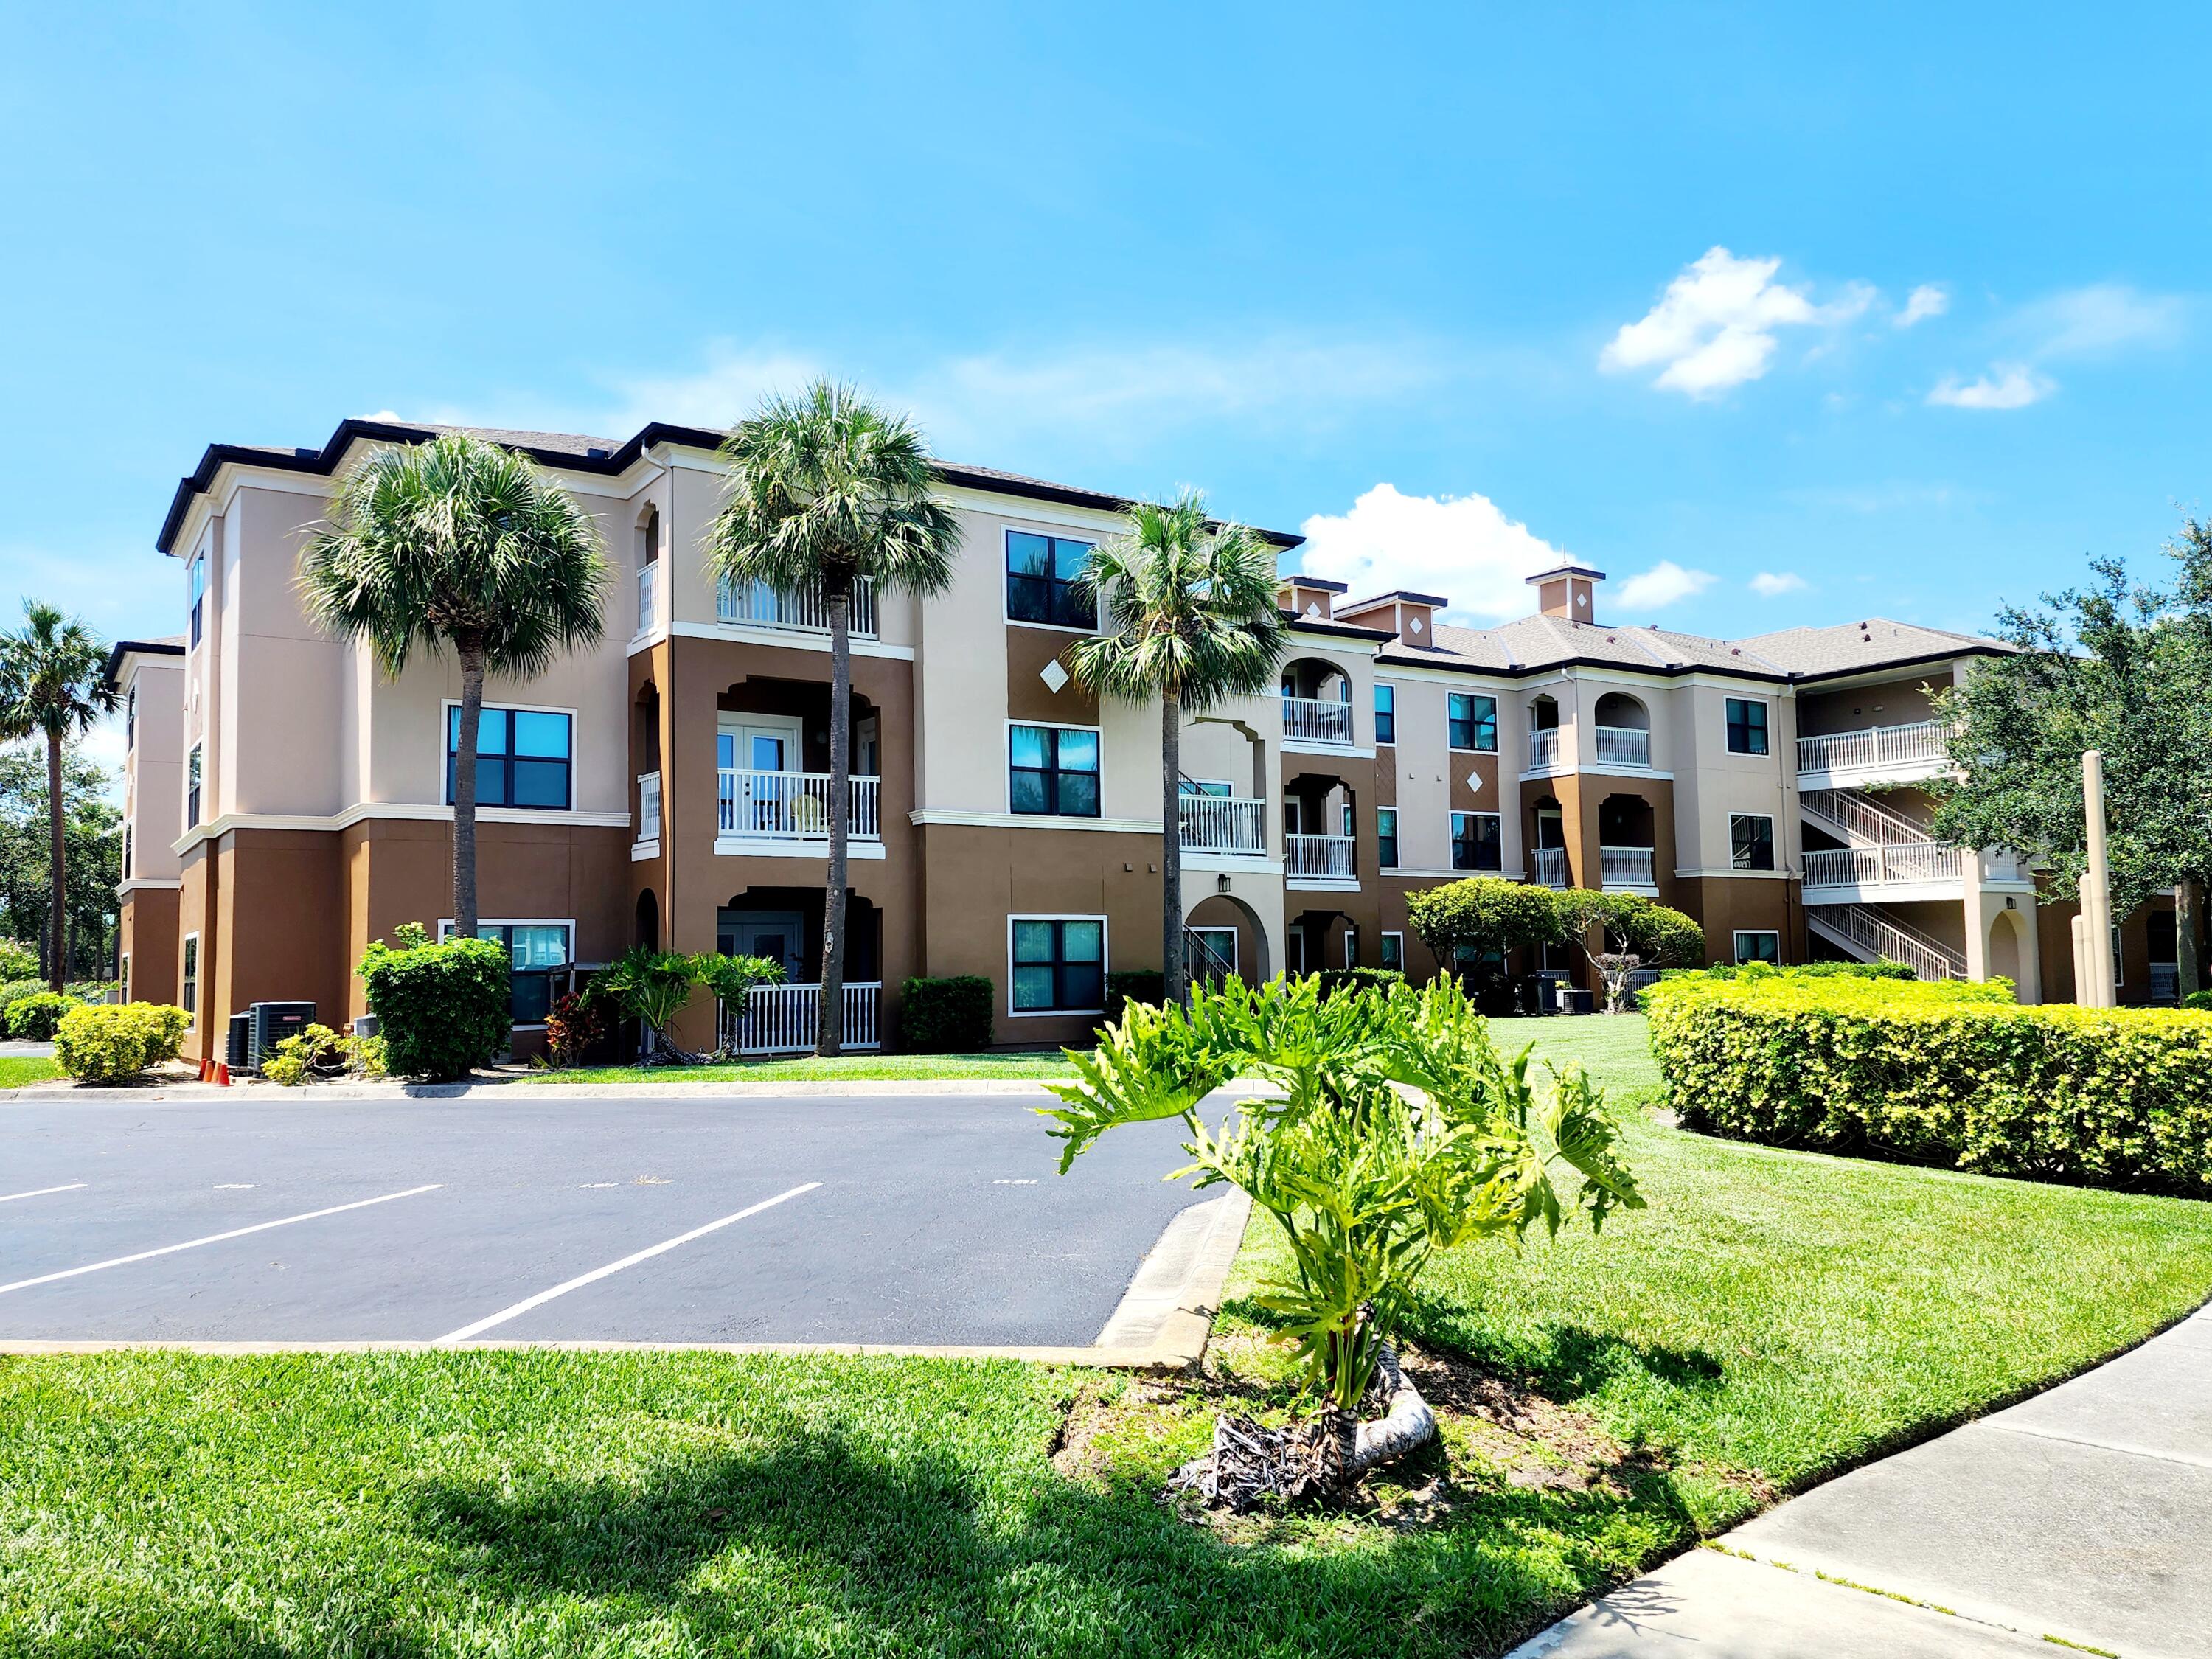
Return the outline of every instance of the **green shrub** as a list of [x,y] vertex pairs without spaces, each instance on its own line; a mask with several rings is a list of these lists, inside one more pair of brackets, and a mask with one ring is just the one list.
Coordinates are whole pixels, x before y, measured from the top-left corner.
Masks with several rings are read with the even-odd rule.
[[2187,1009],[2212,1012],[2212,988],[2191,993],[2182,1000],[2182,1006]]
[[1736,1138],[2042,1180],[2212,1195],[2212,1014],[2195,1012],[2017,1006],[2008,983],[1923,982],[1778,975],[1725,981],[1689,977],[1665,981],[1651,994],[1651,1042],[1672,1101],[1686,1126]]
[[27,977],[0,983],[0,1035],[6,1035],[8,1018],[15,1003],[28,997],[51,994],[43,978]]
[[1405,975],[1397,970],[1370,967],[1352,967],[1318,969],[1321,994],[1325,999],[1342,991],[1366,988],[1385,989],[1405,981]]
[[1165,975],[1160,970],[1144,969],[1109,971],[1105,977],[1104,1024],[1118,1023],[1131,1001],[1158,1007],[1165,998]]
[[995,987],[989,978],[979,975],[908,977],[902,990],[901,1031],[903,1046],[911,1051],[928,1053],[961,1053],[988,1048],[991,1039],[995,1005]]
[[1659,970],[1662,981],[1690,975],[1716,980],[1734,980],[1747,970],[1803,978],[1844,977],[1893,980],[1915,980],[1915,970],[1907,963],[1887,961],[1870,963],[1832,960],[1781,965],[1754,963],[1741,964],[1717,963],[1705,968],[1666,968]]
[[39,971],[39,957],[35,948],[14,939],[0,937],[0,983],[35,980]]
[[390,1069],[403,1076],[435,1080],[456,1080],[507,1047],[511,1028],[510,959],[506,947],[495,939],[456,939],[435,944],[423,942],[421,928],[400,932],[398,949],[380,940],[370,945],[356,969],[366,987],[368,1007],[378,1018]]
[[75,1005],[59,1017],[54,1033],[56,1062],[66,1075],[85,1081],[106,1081],[132,1076],[152,1065],[175,1058],[191,1016],[174,1006],[136,1002],[128,1004]]
[[51,1041],[63,1016],[73,1009],[85,1006],[74,998],[43,990],[16,999],[9,1004],[8,1012],[8,1034],[17,1040]]

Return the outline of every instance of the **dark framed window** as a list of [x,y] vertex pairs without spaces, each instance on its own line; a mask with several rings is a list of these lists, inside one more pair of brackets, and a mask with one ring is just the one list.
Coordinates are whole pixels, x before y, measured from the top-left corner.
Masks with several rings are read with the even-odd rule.
[[[572,805],[572,717],[566,714],[485,707],[480,710],[476,794],[480,806],[568,810]],[[461,711],[456,705],[448,707],[446,802],[453,803]]]
[[1010,727],[1010,810],[1016,813],[1050,816],[1096,817],[1100,816],[1099,738],[1096,732],[1015,724]]
[[1012,1009],[1016,1012],[1100,1012],[1104,1009],[1103,921],[1093,918],[1015,918],[1011,921]]
[[1180,780],[1179,793],[1186,796],[1200,796],[1217,799],[1228,799],[1233,797],[1233,788],[1231,784],[1216,781],[1194,780],[1186,776]]
[[1495,752],[1498,745],[1497,729],[1497,702],[1494,697],[1473,694],[1454,693],[1448,696],[1448,741],[1451,750],[1480,752]]
[[1377,744],[1395,744],[1395,686],[1379,684],[1375,687],[1375,717],[1376,741]]
[[1455,870],[1497,872],[1502,870],[1502,836],[1500,815],[1491,813],[1454,812],[1449,815],[1452,866]]
[[1730,820],[1732,864],[1735,869],[1751,871],[1771,871],[1775,868],[1774,819],[1764,815],[1731,814]]
[[137,694],[135,682],[126,695],[125,718],[125,732],[126,750],[135,747]]
[[[519,1026],[544,1025],[548,1018],[551,1000],[551,970],[566,966],[573,957],[570,925],[565,922],[479,922],[476,937],[500,941],[509,951],[511,979],[511,1024]],[[451,938],[453,931],[450,921],[441,921],[440,939]]]
[[126,821],[123,828],[122,851],[122,874],[126,880],[133,875],[133,836],[131,825]]
[[194,647],[201,642],[203,636],[204,602],[206,584],[205,556],[195,556],[191,565],[188,576],[190,614],[190,644]]
[[1088,629],[1097,627],[1096,598],[1076,585],[1093,544],[1023,532],[1006,532],[1007,614],[1010,620]]
[[1404,972],[1403,933],[1400,932],[1385,932],[1381,934],[1380,964],[1386,970]]
[[193,1017],[192,1024],[197,1027],[199,934],[185,935],[182,945],[180,1006]]
[[1377,858],[1379,866],[1386,869],[1394,868],[1399,864],[1398,816],[1396,808],[1377,808]]
[[1732,698],[1726,700],[1726,744],[1728,752],[1763,757],[1770,752],[1767,706],[1762,702]]
[[1734,933],[1735,962],[1739,965],[1753,961],[1773,964],[1779,963],[1779,934],[1773,931],[1739,931]]
[[203,750],[201,745],[194,744],[188,753],[187,763],[185,823],[186,828],[195,827],[200,820]]

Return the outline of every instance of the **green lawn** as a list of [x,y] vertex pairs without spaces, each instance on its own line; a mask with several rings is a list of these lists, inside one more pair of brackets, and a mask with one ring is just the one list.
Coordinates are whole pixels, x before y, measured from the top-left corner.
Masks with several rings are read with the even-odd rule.
[[50,1058],[21,1055],[0,1056],[0,1090],[11,1089],[57,1078],[62,1075],[59,1066]]
[[1072,1078],[1067,1062],[1057,1052],[1000,1051],[957,1054],[848,1054],[830,1059],[805,1056],[703,1066],[597,1067],[533,1073],[528,1081],[550,1085],[651,1082],[775,1082],[798,1080],[984,1080],[1000,1079]]
[[[997,1363],[558,1353],[205,1358],[145,1354],[0,1360],[0,1656],[696,1655],[1437,1656],[1498,1652],[1552,1616],[1775,1495],[2091,1362],[2183,1313],[2212,1290],[2212,1206],[2006,1182],[1711,1141],[1661,1127],[1632,1109],[1626,1145],[1652,1207],[1547,1243],[1465,1249],[1431,1267],[1416,1341],[1476,1358],[1527,1410],[1585,1447],[1580,1470],[1539,1468],[1468,1409],[1446,1399],[1446,1451],[1403,1478],[1448,1477],[1426,1525],[1391,1527],[1353,1514],[1274,1518],[1224,1538],[1153,1501],[1161,1474],[1204,1443],[1215,1401],[1111,1377]],[[1638,1018],[1518,1022],[1501,1036],[1586,1060],[1624,1102],[1651,1089]],[[1217,1376],[1279,1405],[1261,1310],[1239,1298],[1224,1316]],[[1276,1249],[1256,1226],[1238,1297]]]

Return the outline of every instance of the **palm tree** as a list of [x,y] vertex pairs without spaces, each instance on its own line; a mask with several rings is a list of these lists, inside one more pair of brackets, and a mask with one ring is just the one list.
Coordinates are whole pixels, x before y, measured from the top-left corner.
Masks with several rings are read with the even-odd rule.
[[105,648],[82,624],[42,601],[25,600],[25,624],[20,632],[0,640],[0,738],[14,739],[43,734],[46,748],[50,871],[47,963],[49,988],[58,994],[66,981],[66,872],[63,753],[65,743],[84,738],[100,718],[118,707],[118,693],[104,679]]
[[1180,849],[1180,726],[1184,711],[1199,712],[1228,696],[1258,694],[1272,687],[1288,640],[1278,605],[1274,551],[1245,526],[1210,522],[1201,496],[1188,491],[1171,505],[1139,503],[1131,507],[1129,532],[1093,550],[1082,580],[1102,599],[1108,631],[1073,645],[1066,663],[1077,682],[1097,695],[1133,702],[1161,702],[1164,846],[1163,969],[1167,1001],[1179,1004],[1186,996]]
[[849,623],[854,587],[865,577],[881,592],[939,593],[950,585],[959,534],[957,519],[933,494],[935,475],[922,434],[908,418],[884,410],[848,385],[820,380],[797,398],[770,397],[730,434],[720,452],[732,465],[725,501],[706,538],[708,566],[718,580],[741,586],[757,582],[788,593],[819,589],[830,624],[831,668],[829,871],[826,878],[817,1048],[824,1056],[841,1051],[848,862],[851,670]]
[[465,434],[452,433],[422,445],[382,450],[344,480],[300,556],[300,584],[308,611],[322,628],[341,639],[366,642],[385,675],[396,679],[416,653],[453,650],[461,669],[462,691],[453,790],[454,815],[453,879],[454,937],[473,937],[477,930],[477,819],[478,726],[487,672],[526,680],[544,672],[561,655],[599,641],[610,571],[589,516],[524,456]]

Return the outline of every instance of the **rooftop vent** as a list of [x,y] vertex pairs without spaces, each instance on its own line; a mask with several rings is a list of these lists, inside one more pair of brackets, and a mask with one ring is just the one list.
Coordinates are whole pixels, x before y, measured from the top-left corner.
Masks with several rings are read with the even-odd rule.
[[608,459],[611,452],[603,447],[592,447],[587,449],[587,458],[595,460],[603,460]]

